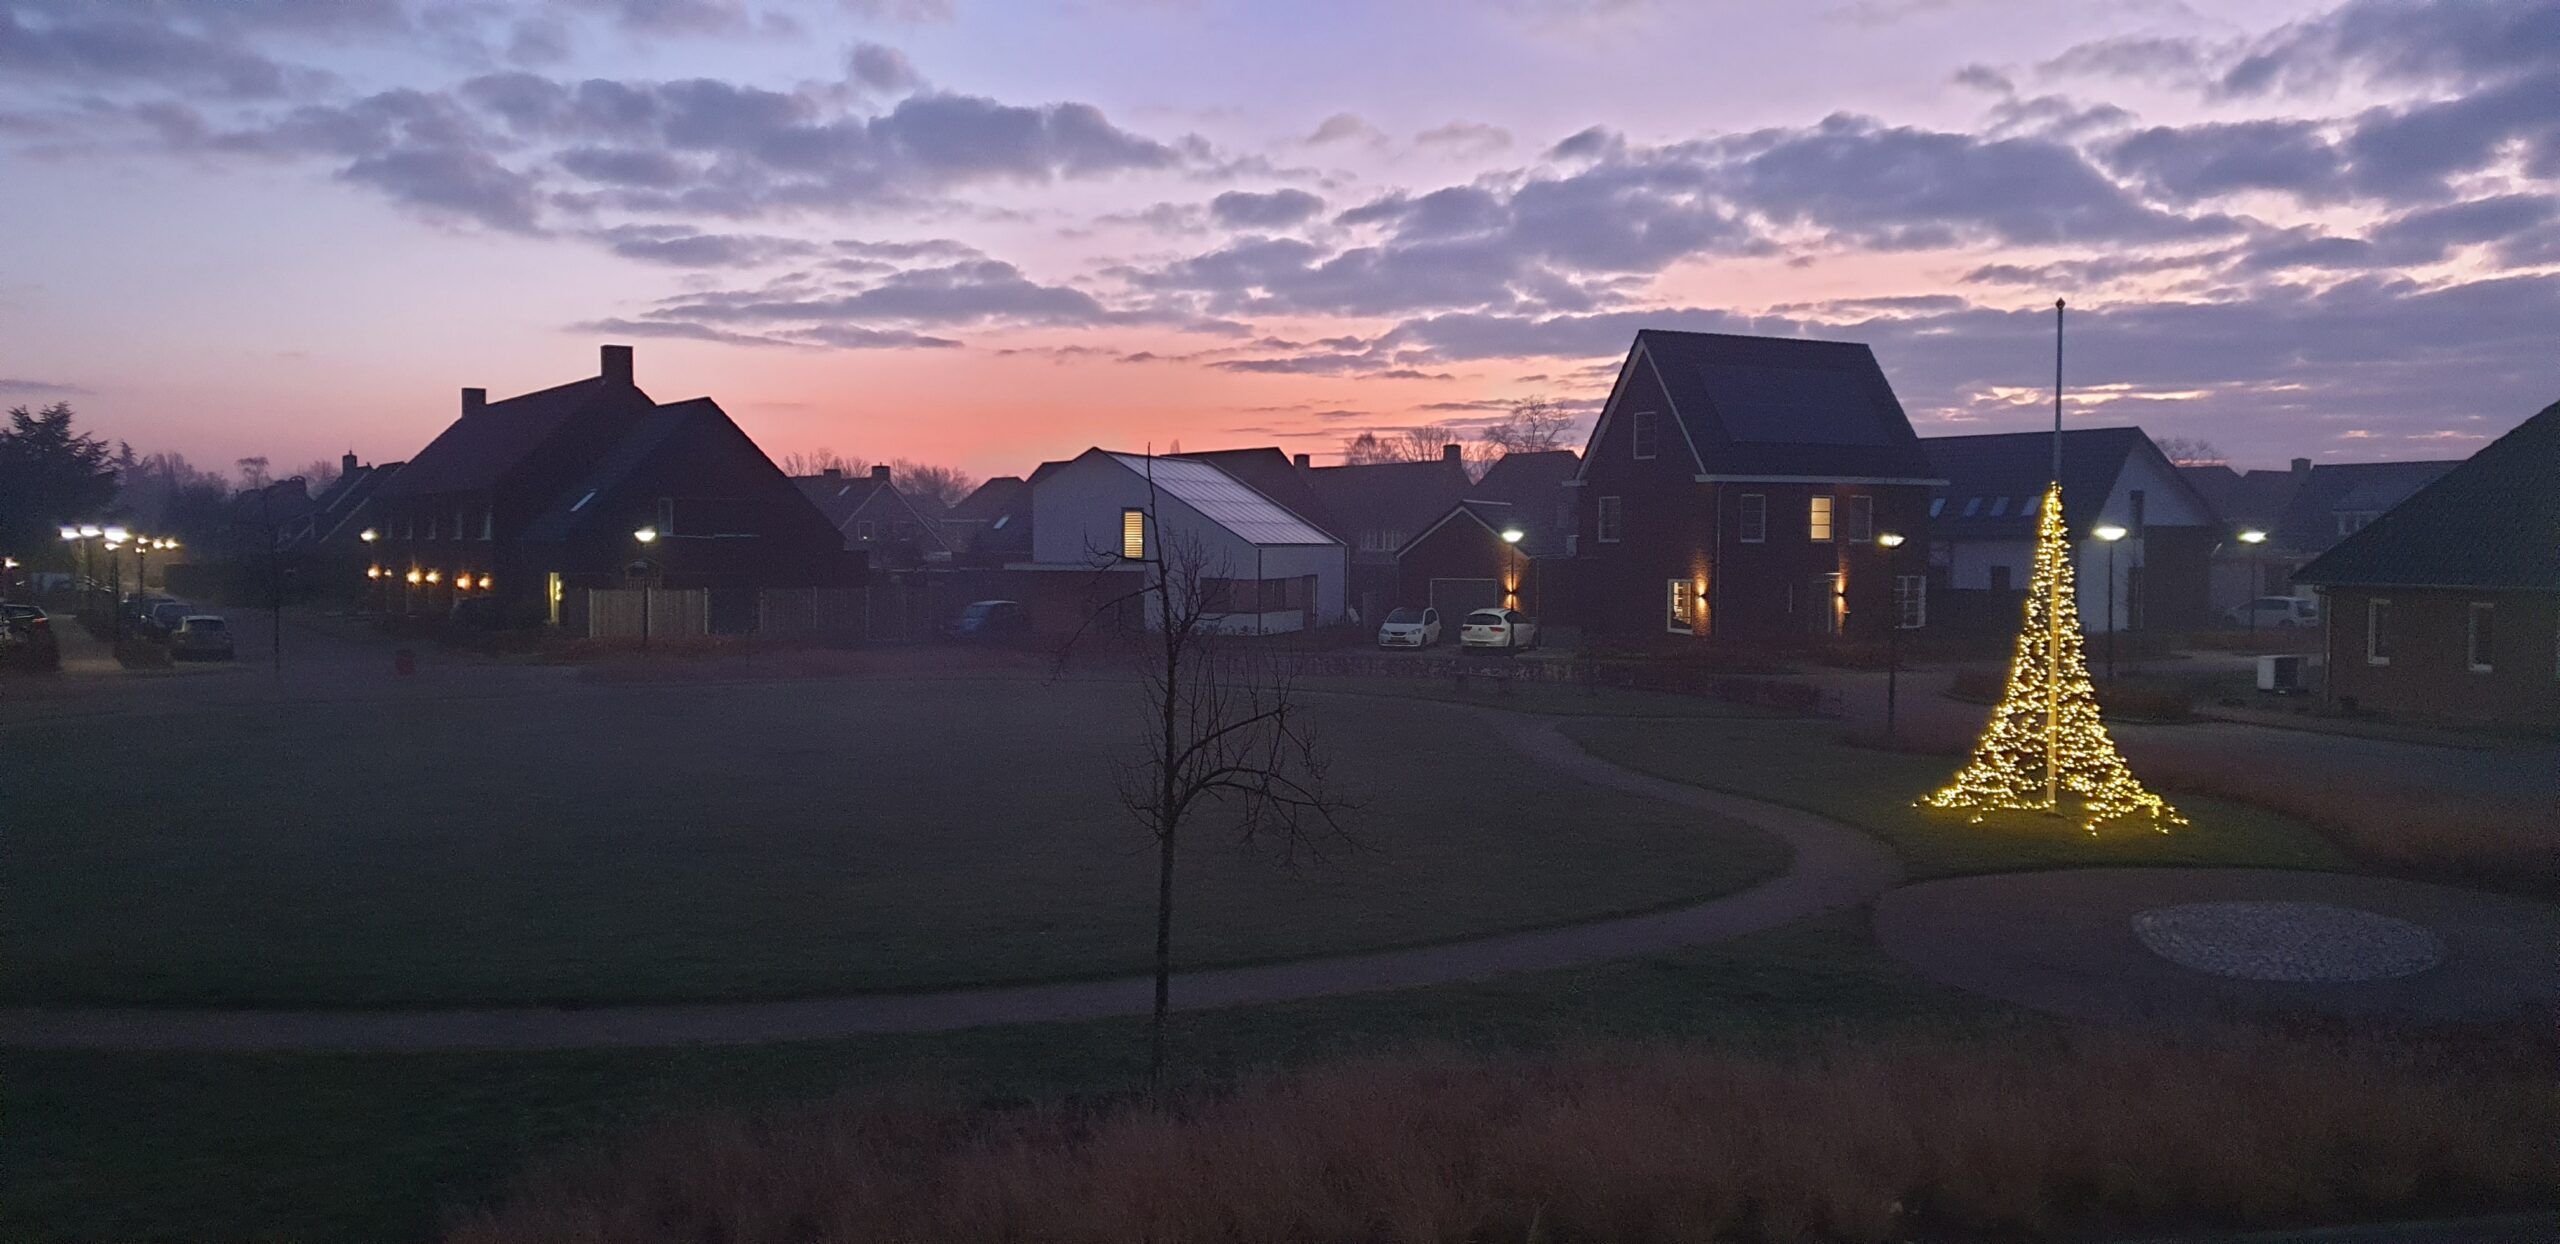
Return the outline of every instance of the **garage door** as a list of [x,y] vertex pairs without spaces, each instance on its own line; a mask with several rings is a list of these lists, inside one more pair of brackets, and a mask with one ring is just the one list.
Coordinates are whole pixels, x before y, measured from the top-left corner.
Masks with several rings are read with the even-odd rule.
[[1494,579],[1433,578],[1430,587],[1431,604],[1440,611],[1444,625],[1453,627],[1463,620],[1465,614],[1474,610],[1501,607],[1502,595],[1499,581]]

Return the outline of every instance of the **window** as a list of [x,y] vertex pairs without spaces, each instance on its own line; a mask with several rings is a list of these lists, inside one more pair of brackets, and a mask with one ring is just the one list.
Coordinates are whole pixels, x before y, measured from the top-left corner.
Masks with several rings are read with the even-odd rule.
[[1765,494],[1742,494],[1739,498],[1739,541],[1743,543],[1762,543],[1766,541],[1767,523],[1767,498]]
[[481,515],[481,521],[480,539],[484,541],[493,540],[494,508],[483,508]]
[[2006,514],[2010,499],[2006,495],[1995,498],[1989,513],[1991,517],[2000,517]]
[[1667,580],[1667,603],[1666,632],[1678,634],[1696,634],[1698,629],[1699,598],[1693,580],[1685,578]]
[[1130,560],[1143,560],[1146,555],[1145,528],[1145,510],[1137,508],[1124,508],[1122,516],[1121,539],[1121,557]]
[[2140,535],[2146,525],[2146,498],[2144,490],[2136,489],[2129,491],[2130,520],[2127,525],[2136,536]]
[[2373,599],[2368,601],[2367,620],[2367,661],[2369,665],[2384,666],[2391,662],[2389,623],[2390,601],[2386,599]]
[[453,538],[459,540],[467,538],[466,514],[467,510],[465,506],[457,504],[454,517],[453,532]]
[[434,540],[439,538],[439,516],[431,515],[427,525],[426,540]]
[[1808,539],[1817,542],[1827,542],[1833,539],[1833,516],[1834,498],[1827,496],[1809,497],[1808,520]]
[[657,515],[656,530],[661,538],[671,537],[678,533],[676,521],[675,502],[672,497],[660,497],[657,501]]
[[1812,576],[1809,601],[1812,607],[1809,619],[1811,632],[1821,635],[1836,635],[1840,633],[1844,607],[1841,575],[1836,573]]
[[1899,629],[1920,629],[1926,626],[1927,582],[1925,575],[1897,575],[1894,580],[1895,624]]
[[2490,602],[2473,602],[2469,604],[2467,634],[2468,667],[2471,671],[2484,673],[2492,671],[2494,658],[2493,639],[2494,605]]
[[1968,518],[1975,517],[1980,511],[1984,499],[1977,496],[1968,499],[1961,516]]
[[548,610],[548,623],[555,626],[560,625],[565,591],[562,575],[557,572],[549,572],[546,577],[546,598]]
[[1620,541],[1623,525],[1622,498],[1617,496],[1603,496],[1598,499],[1595,516],[1595,541],[1602,543],[1615,543]]
[[1988,568],[1988,586],[1991,591],[2005,592],[2012,590],[2012,567],[2005,565],[1993,565]]
[[1932,499],[1929,511],[1930,517],[1936,518],[1942,515],[1947,499],[1942,496]]
[[1631,437],[1632,457],[1640,460],[1656,458],[1656,447],[1658,415],[1652,411],[1637,411],[1631,415]]
[[1874,533],[1874,497],[1867,495],[1859,495],[1849,498],[1848,530],[1847,539],[1853,542],[1863,542],[1872,540]]
[[854,533],[857,540],[870,541],[875,539],[876,531],[876,523],[872,520],[856,520]]

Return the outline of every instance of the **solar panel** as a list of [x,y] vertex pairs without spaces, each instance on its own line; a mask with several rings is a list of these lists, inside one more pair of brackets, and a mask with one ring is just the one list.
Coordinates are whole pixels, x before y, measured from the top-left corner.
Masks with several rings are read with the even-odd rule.
[[1334,543],[1331,538],[1215,466],[1188,459],[1162,458],[1149,459],[1138,455],[1113,454],[1122,465],[1141,475],[1151,475],[1157,488],[1247,541],[1267,545]]
[[1814,368],[1773,367],[1738,363],[1700,364],[1701,377],[1716,413],[1728,434],[1736,440],[1844,445],[1884,445],[1892,443],[1864,377],[1854,372]]

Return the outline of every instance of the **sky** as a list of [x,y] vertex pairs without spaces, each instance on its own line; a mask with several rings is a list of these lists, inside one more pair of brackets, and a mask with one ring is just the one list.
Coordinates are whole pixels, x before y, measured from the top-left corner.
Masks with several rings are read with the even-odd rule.
[[636,344],[639,382],[662,402],[711,395],[774,456],[817,449],[1012,475],[1085,448],[1278,446],[1328,459],[1353,434],[1444,423],[1466,433],[1529,397],[1594,414],[1636,329],[1655,326],[1869,342],[1922,436],[2040,428],[2050,420],[2054,299],[2068,299],[2068,419],[2210,442],[2238,466],[2464,456],[2560,395],[2560,2],[2049,0],[1520,0],[1246,3],[1223,0],[577,0],[520,6],[485,0],[0,0],[0,406],[68,400],[100,435],[222,467],[241,457],[405,459],[454,416],[462,386],[505,396],[592,374],[599,342]]

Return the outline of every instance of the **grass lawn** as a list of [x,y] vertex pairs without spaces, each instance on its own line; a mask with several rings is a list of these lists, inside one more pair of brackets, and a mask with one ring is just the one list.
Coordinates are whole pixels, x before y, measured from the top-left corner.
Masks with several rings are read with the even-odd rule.
[[[207,706],[186,716],[99,716],[0,729],[12,768],[8,833],[0,838],[0,996],[11,1002],[363,1006],[773,997],[1142,972],[1152,940],[1153,873],[1143,837],[1114,798],[1115,767],[1137,735],[1133,688],[1121,684],[983,679],[579,687],[501,698]],[[1177,950],[1188,965],[1290,958],[1574,921],[1738,890],[1784,867],[1785,847],[1752,830],[1559,778],[1513,754],[1468,714],[1419,699],[1324,696],[1315,704],[1362,849],[1294,870],[1244,855],[1205,821],[1188,847],[1177,910]]]
[[2229,801],[2183,796],[2174,801],[2194,824],[2167,834],[2129,825],[2087,835],[2068,824],[2032,814],[1995,816],[1976,826],[1959,815],[1914,808],[1913,801],[1943,785],[1961,764],[1961,759],[1854,747],[1837,742],[1838,725],[1811,721],[1733,722],[1703,721],[1632,722],[1595,720],[1566,723],[1566,733],[1598,756],[1666,778],[1811,810],[1869,830],[1897,848],[1912,880],[1989,872],[2098,865],[2184,865],[2343,869],[2350,863],[2311,827],[2281,815]]
[[[173,1238],[391,1242],[430,1239],[449,1209],[487,1203],[528,1159],[653,1115],[900,1085],[973,1102],[1128,1092],[1143,1079],[1144,1023],[1127,1020],[758,1048],[525,1054],[329,1055],[162,1055],[11,1052],[0,1097],[0,1237],[13,1240]],[[1840,1031],[1961,1031],[2044,1022],[1918,979],[1872,946],[1861,913],[1848,913],[1683,954],[1453,986],[1178,1017],[1176,1078],[1191,1083],[1350,1053],[1415,1047],[1532,1048],[1591,1038],[1675,1038],[1774,1050]]]

